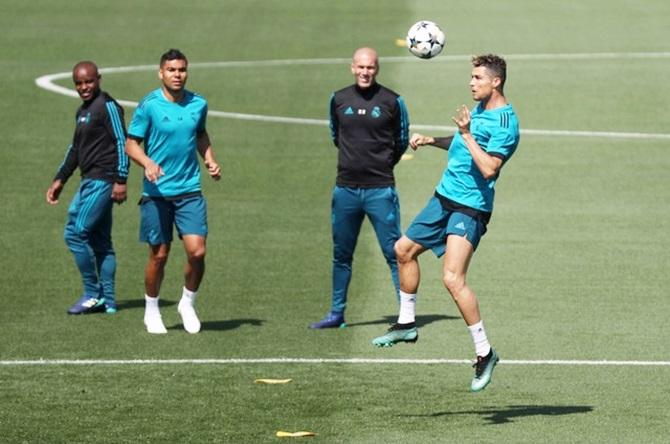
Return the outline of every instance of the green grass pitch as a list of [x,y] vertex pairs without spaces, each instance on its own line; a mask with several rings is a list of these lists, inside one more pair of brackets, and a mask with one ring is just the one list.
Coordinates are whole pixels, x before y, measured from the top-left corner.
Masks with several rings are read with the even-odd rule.
[[[389,1],[217,0],[146,2],[8,1],[0,17],[0,65],[3,69],[0,240],[0,443],[277,442],[276,431],[315,431],[319,443],[570,442],[669,442],[670,398],[668,270],[670,266],[670,114],[667,75],[670,69],[670,4],[666,0],[555,2]],[[176,310],[182,279],[183,253],[179,244],[174,246],[162,292],[166,337],[149,336],[143,329],[143,272],[147,248],[137,242],[141,170],[132,165],[128,202],[115,208],[114,239],[118,259],[117,290],[119,314],[67,317],[65,310],[78,296],[81,283],[61,235],[68,205],[79,179],[72,177],[57,207],[46,205],[44,194],[71,138],[77,100],[36,87],[38,76],[68,71],[80,59],[94,59],[101,68],[157,64],[159,55],[172,46],[185,51],[192,64],[188,87],[206,96],[213,111],[325,120],[330,92],[352,82],[346,60],[359,45],[375,46],[382,57],[380,82],[404,95],[413,125],[451,126],[451,114],[461,103],[470,104],[468,55],[491,51],[508,57],[507,95],[518,111],[523,131],[520,148],[500,176],[494,219],[472,262],[469,282],[478,295],[489,336],[503,358],[490,387],[476,395],[468,392],[472,369],[463,360],[473,357],[469,335],[440,280],[440,262],[427,253],[421,260],[423,279],[418,301],[419,343],[375,350],[369,340],[384,331],[397,309],[388,273],[370,226],[365,224],[356,253],[346,330],[310,331],[305,327],[328,311],[331,278],[330,197],[337,159],[326,126],[210,117],[207,126],[225,175],[220,182],[202,180],[209,207],[208,267],[198,304],[204,330],[194,337],[183,332]],[[428,199],[446,163],[443,151],[426,148],[396,168],[404,229]],[[418,19],[434,20],[446,30],[447,44],[442,56],[422,62],[394,43]],[[136,101],[159,84],[154,70],[103,74],[102,87],[118,99]],[[321,62],[199,68],[204,62],[317,59]],[[654,365],[578,365],[571,360],[658,362]],[[291,384],[273,386],[253,384],[255,378],[292,378]],[[263,362],[271,358],[329,360],[321,362]],[[640,133],[640,137],[615,137],[611,133]],[[433,359],[455,360],[450,363],[418,364]],[[567,361],[553,366],[537,361]]]

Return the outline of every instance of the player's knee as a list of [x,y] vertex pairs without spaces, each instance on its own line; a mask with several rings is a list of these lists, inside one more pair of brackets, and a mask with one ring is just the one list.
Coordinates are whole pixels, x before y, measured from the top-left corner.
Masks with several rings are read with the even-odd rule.
[[397,262],[400,263],[407,263],[409,260],[406,250],[402,248],[399,248],[398,243],[396,243],[394,249],[395,254]]
[[415,259],[416,254],[412,250],[412,243],[407,241],[407,239],[403,237],[397,241],[394,246],[394,250],[396,258],[399,264],[404,264],[410,262]]
[[190,249],[187,253],[188,260],[191,262],[199,262],[204,261],[206,253],[206,247],[203,245],[196,248]]
[[456,297],[458,295],[465,285],[465,277],[462,275],[449,270],[446,270],[443,275],[443,283],[452,296],[452,297]]
[[160,250],[150,255],[150,261],[155,267],[159,267],[160,268],[164,267],[168,260],[169,254],[170,253],[167,251]]

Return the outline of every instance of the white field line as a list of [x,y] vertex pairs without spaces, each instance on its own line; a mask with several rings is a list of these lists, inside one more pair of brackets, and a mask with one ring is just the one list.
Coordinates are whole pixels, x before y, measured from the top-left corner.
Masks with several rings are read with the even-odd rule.
[[[506,55],[507,60],[539,61],[544,60],[597,60],[620,59],[663,59],[670,58],[670,52],[643,52],[639,53],[584,53],[526,54]],[[245,61],[231,61],[192,63],[190,67],[201,68],[230,68],[317,65],[346,64],[351,60],[347,58],[333,58],[329,59],[296,59]],[[575,137],[593,137],[617,139],[651,139],[670,140],[670,134],[660,133],[585,131],[532,129],[522,129],[520,134],[532,136]],[[328,125],[328,120],[241,113],[210,110],[208,115],[223,118],[286,124],[316,125],[323,126]],[[56,85],[54,81],[71,77],[71,72],[62,72],[39,77],[34,81],[38,87],[58,94],[78,98],[75,90]],[[382,63],[405,63],[409,62],[438,63],[469,60],[469,55],[445,55],[429,61],[421,60],[415,57],[380,57]],[[155,65],[138,65],[134,66],[113,67],[100,69],[100,73],[125,73],[157,70]],[[454,126],[424,125],[411,125],[413,130],[456,131]],[[119,104],[132,108],[137,106],[138,102],[126,100],[118,100]]]
[[[226,359],[113,359],[109,360],[101,359],[50,359],[28,360],[0,360],[0,366],[60,366],[135,365],[222,365],[247,364],[346,364],[387,365],[404,364],[419,365],[472,364],[472,360],[462,359],[379,359],[357,358],[267,358],[251,359],[237,358],[230,358]],[[670,367],[670,361],[636,361],[614,360],[501,360],[500,364],[511,365],[523,365],[527,366],[538,365],[573,366],[614,366],[618,367],[635,366],[659,366]]]

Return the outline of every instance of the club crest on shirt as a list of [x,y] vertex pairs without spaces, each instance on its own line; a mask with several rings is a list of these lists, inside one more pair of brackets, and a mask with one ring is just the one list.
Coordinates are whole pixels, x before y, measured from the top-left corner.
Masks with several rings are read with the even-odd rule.
[[91,118],[91,113],[89,112],[85,114],[87,115],[82,115],[77,119],[77,123],[80,124],[86,124],[90,122]]

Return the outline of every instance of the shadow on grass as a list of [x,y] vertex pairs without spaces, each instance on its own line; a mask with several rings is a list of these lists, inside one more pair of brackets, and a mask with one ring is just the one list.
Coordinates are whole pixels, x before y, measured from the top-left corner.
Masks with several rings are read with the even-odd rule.
[[[444,320],[448,320],[461,319],[460,316],[436,315],[416,315],[415,322],[417,327],[422,327],[431,323]],[[390,325],[396,322],[397,318],[397,315],[389,315],[377,320],[360,322],[352,323],[347,323],[348,327],[364,326],[369,325]]]
[[260,319],[229,319],[231,320],[217,321],[208,321],[202,322],[202,330],[206,330],[223,331],[236,329],[244,325],[258,326],[262,326],[265,321]]
[[[133,299],[129,300],[117,301],[117,308],[119,311],[133,309],[142,308],[142,310],[145,306],[145,299]],[[164,300],[161,297],[160,302],[160,307],[167,307],[172,306],[177,304],[177,301]]]
[[[232,320],[218,321],[207,321],[201,322],[201,331],[223,331],[236,329],[244,325],[261,326],[266,321],[258,319],[230,319]],[[183,330],[183,325],[181,322],[167,327],[168,330]]]
[[506,407],[498,408],[489,407],[478,410],[452,411],[446,411],[420,415],[402,415],[405,417],[421,417],[430,418],[445,417],[461,415],[479,415],[490,424],[504,424],[513,422],[516,419],[533,416],[558,416],[576,414],[589,413],[595,409],[591,406],[562,406],[540,405],[511,405]]

